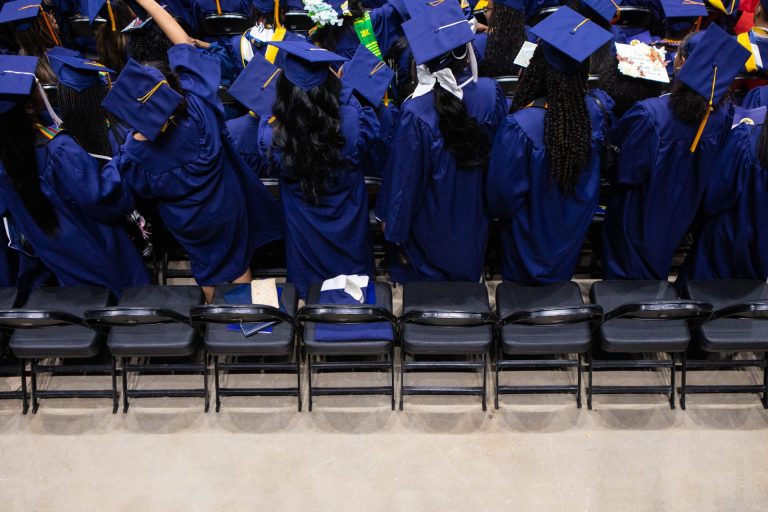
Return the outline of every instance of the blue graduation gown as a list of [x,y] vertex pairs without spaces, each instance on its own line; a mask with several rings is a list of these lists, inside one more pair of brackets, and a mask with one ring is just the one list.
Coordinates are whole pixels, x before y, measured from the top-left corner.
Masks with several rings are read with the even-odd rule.
[[768,170],[760,164],[756,157],[756,148],[762,126],[740,125],[730,132],[723,145],[714,167],[718,171],[711,174],[704,193],[701,212],[704,217],[701,227],[695,235],[695,242],[685,262],[677,283],[682,283],[690,279],[755,279],[766,280],[768,276],[768,178]]
[[[385,56],[397,39],[403,35],[401,26],[403,19],[391,3],[387,3],[380,7],[370,10],[371,22],[378,45],[383,56]],[[344,29],[337,39],[336,46],[333,51],[339,55],[348,59],[352,58],[360,42],[354,29],[351,25]]]
[[[573,195],[565,196],[549,174],[549,163],[544,136],[544,121],[546,109],[538,107],[527,107],[507,116],[499,129],[492,148],[487,187],[488,207],[491,215],[500,219],[503,256],[502,279],[526,283],[548,283],[571,279],[588,229],[597,210],[600,188],[600,151],[605,142],[609,119],[607,113],[613,106],[612,100],[602,91],[596,90],[587,95],[586,102],[591,124],[592,140],[589,162],[580,175]],[[592,95],[598,95],[605,108],[605,114]]]
[[612,138],[620,149],[616,174],[607,208],[604,231],[603,270],[605,278],[667,280],[674,251],[693,221],[722,142],[730,127],[730,105],[723,105],[710,115],[695,153],[689,151],[699,126],[684,124],[673,116],[670,103],[670,94],[640,101],[620,119]]
[[753,89],[745,96],[742,102],[742,107],[751,110],[763,106],[768,106],[768,86],[761,86]]
[[370,233],[368,200],[361,158],[369,142],[378,131],[378,121],[373,110],[362,106],[352,97],[349,102],[340,106],[341,132],[347,143],[341,152],[347,163],[346,168],[339,169],[332,183],[327,186],[325,193],[318,198],[319,203],[315,205],[307,201],[298,182],[287,180],[281,151],[272,147],[273,129],[268,120],[262,119],[260,124],[259,139],[260,154],[263,159],[271,162],[272,169],[280,176],[280,196],[285,222],[285,237],[287,268],[287,281],[296,285],[300,297],[305,298],[310,285],[343,274],[374,275],[372,246]]
[[108,287],[118,298],[127,287],[149,284],[150,278],[143,260],[126,233],[121,227],[107,224],[118,220],[133,207],[132,196],[123,188],[119,175],[111,168],[100,169],[100,162],[91,157],[69,136],[62,133],[35,149],[42,192],[51,202],[58,218],[58,233],[50,236],[40,229],[24,205],[5,169],[0,168],[0,205],[2,215],[9,216],[27,239],[38,257],[55,275],[61,286],[81,286],[92,285]]
[[[439,131],[439,121],[434,105],[434,92],[425,95],[407,100],[401,107],[401,119],[393,141],[393,150],[390,155],[376,209],[377,216],[386,222],[385,239],[399,245],[400,256],[392,261],[390,273],[393,281],[431,280],[477,281],[481,278],[488,233],[488,217],[484,198],[485,168],[460,169]],[[487,78],[480,78],[477,83],[471,83],[464,88],[464,101],[469,115],[475,118],[492,140],[507,111],[506,98],[496,82]]]
[[171,67],[178,70],[187,105],[187,113],[154,142],[134,140],[131,134],[119,154],[109,164],[118,168],[124,180],[139,196],[156,200],[160,217],[167,228],[189,255],[192,273],[199,285],[214,285],[234,280],[246,271],[257,248],[281,237],[279,207],[256,175],[240,157],[226,132],[218,97],[219,67],[215,60],[189,45],[176,45],[168,53]]
[[258,116],[249,113],[242,116],[226,121],[226,128],[234,146],[240,155],[254,173],[258,176],[262,178],[270,176],[270,171],[269,162],[259,154],[259,140],[258,138],[260,122]]

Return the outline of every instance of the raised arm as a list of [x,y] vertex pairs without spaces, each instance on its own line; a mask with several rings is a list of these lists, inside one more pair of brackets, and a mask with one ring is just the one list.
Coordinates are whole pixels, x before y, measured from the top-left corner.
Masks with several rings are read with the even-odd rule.
[[157,24],[168,38],[174,45],[181,44],[188,44],[203,48],[208,48],[210,44],[193,38],[189,36],[173,17],[170,13],[169,13],[154,0],[137,0],[138,4],[147,11],[148,15],[152,17]]

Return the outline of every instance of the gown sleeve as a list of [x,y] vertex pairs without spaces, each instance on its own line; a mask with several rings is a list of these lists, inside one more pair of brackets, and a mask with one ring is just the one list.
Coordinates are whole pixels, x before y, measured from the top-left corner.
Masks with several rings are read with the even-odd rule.
[[403,19],[393,5],[389,3],[385,4],[370,11],[371,21],[378,44],[383,56],[386,56],[392,46],[403,34],[401,26]]
[[741,106],[747,109],[754,109],[763,106],[768,106],[768,86],[761,86],[753,89],[745,96]]
[[751,144],[751,130],[761,130],[762,126],[755,126],[741,125],[732,130],[726,138],[713,167],[717,172],[710,173],[710,179],[706,186],[702,202],[702,208],[706,216],[712,216],[732,208],[737,204],[744,188],[746,177],[755,164],[755,151]]
[[390,153],[384,178],[387,182],[383,187],[385,199],[379,211],[384,215],[379,217],[386,222],[385,238],[391,242],[398,243],[405,242],[409,237],[411,222],[422,200],[427,187],[428,177],[431,171],[432,161],[431,157],[432,133],[428,125],[407,109],[403,114],[393,142],[394,150]]
[[90,156],[72,140],[62,144],[54,150],[50,157],[48,174],[51,179],[51,183],[64,199],[76,205],[83,211],[100,222],[114,222],[134,208],[133,197],[128,188],[123,183],[117,168],[110,161],[101,169],[99,161]]
[[650,175],[657,157],[658,139],[655,127],[646,110],[642,105],[636,105],[624,114],[618,122],[616,129],[611,133],[611,139],[620,148],[617,160],[616,184],[632,186],[644,183]]
[[198,97],[215,107],[220,107],[218,96],[218,90],[221,77],[221,66],[219,61],[214,57],[188,44],[177,44],[168,50],[169,64],[179,75],[182,89],[187,93]]
[[493,110],[492,116],[486,126],[489,131],[489,136],[491,140],[493,140],[498,129],[504,121],[509,111],[506,97],[500,85],[496,82],[495,87],[494,109]]
[[531,151],[531,142],[513,115],[508,115],[500,127],[493,143],[490,158],[488,176],[486,186],[487,205],[491,216],[499,218],[510,218],[522,207],[530,190],[530,176],[528,170]]

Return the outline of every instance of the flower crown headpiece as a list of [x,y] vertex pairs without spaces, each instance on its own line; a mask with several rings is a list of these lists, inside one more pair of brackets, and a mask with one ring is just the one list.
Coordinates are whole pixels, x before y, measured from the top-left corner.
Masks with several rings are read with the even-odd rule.
[[[330,4],[321,0],[302,0],[306,11],[311,19],[319,28],[330,25],[339,26],[343,26],[343,19]],[[351,13],[348,9],[348,2],[346,0],[341,4],[342,16],[351,16]]]

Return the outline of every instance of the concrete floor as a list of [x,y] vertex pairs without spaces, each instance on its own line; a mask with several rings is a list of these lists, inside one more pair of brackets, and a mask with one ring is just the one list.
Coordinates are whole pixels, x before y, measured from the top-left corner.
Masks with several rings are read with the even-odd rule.
[[[386,397],[320,397],[312,413],[296,411],[294,398],[225,398],[221,412],[202,413],[202,399],[134,399],[128,413],[112,415],[109,400],[45,400],[36,415],[21,416],[19,401],[0,401],[0,511],[215,511],[292,510],[315,511],[435,510],[636,511],[768,511],[768,415],[754,395],[702,395],[689,397],[688,411],[670,410],[663,396],[596,396],[594,411],[576,409],[572,396],[505,396],[498,411],[482,412],[477,397],[407,397],[404,412],[391,412]],[[598,375],[599,383],[663,383],[669,374],[642,372]],[[200,385],[198,377],[141,376],[131,380],[131,388],[155,385]],[[690,383],[759,382],[758,371],[700,375]],[[57,377],[40,383],[47,388],[108,385],[108,378]],[[574,382],[575,374],[528,372],[514,376],[514,382]],[[229,385],[278,383],[280,376],[227,376]],[[325,384],[363,379],[384,384],[384,375],[360,374],[349,377],[321,376]],[[14,389],[19,381],[3,378],[0,389]],[[432,375],[438,381],[454,377]],[[469,383],[474,376],[459,378]]]

